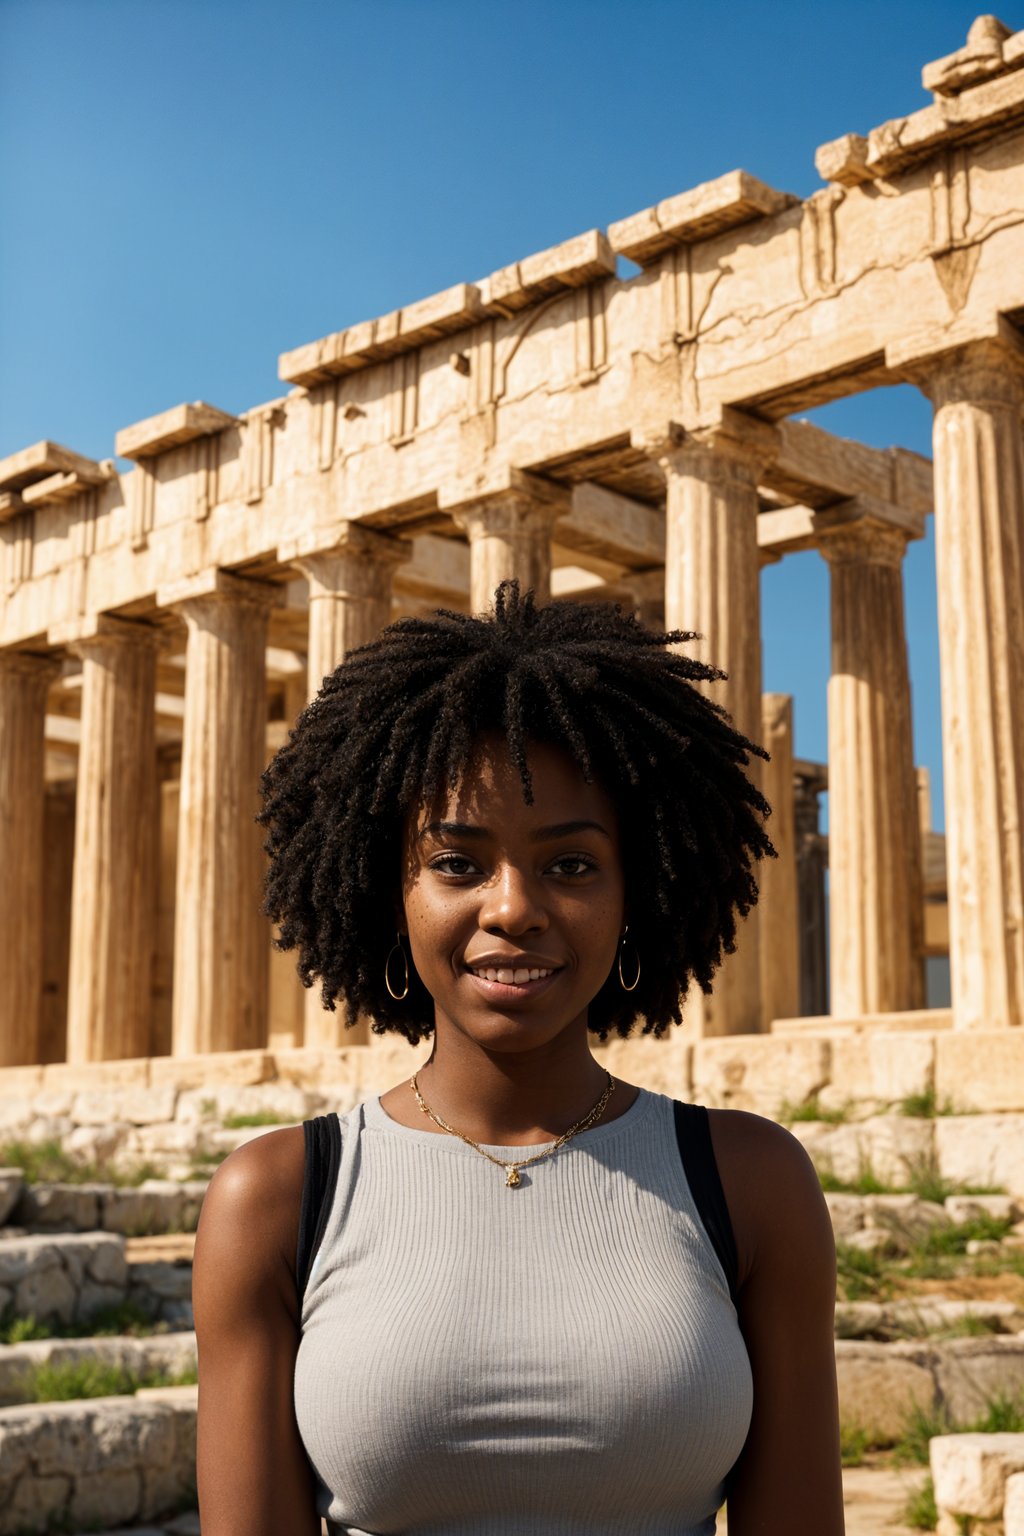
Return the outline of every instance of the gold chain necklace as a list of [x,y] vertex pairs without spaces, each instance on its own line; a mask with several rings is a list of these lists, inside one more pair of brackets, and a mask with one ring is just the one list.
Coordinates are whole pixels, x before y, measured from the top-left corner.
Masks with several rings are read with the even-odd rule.
[[519,1169],[554,1154],[573,1136],[589,1127],[603,1113],[615,1085],[615,1079],[607,1072],[608,1082],[601,1097],[588,1114],[562,1134],[553,1144],[542,1152],[523,1159],[507,1162],[495,1157],[470,1138],[449,1125],[432,1111],[424,1100],[418,1086],[417,1073],[409,1080],[420,1108],[441,1130],[457,1137],[496,1165],[506,1170],[506,1187],[516,1187],[521,1183]]

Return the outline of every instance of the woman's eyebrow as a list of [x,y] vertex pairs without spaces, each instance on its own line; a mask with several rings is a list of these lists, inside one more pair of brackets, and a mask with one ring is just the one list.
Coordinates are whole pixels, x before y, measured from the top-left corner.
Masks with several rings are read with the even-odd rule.
[[[486,827],[457,821],[435,821],[425,826],[418,834],[418,839],[423,840],[432,837],[454,837],[484,839],[490,838],[493,834]],[[595,831],[610,839],[610,834],[604,826],[593,820],[577,819],[537,828],[530,835],[532,841],[548,841],[586,831]]]

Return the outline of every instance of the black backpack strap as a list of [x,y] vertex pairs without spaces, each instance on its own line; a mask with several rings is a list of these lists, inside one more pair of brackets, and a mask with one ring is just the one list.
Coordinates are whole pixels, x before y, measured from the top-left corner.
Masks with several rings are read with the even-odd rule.
[[297,1292],[301,1300],[306,1287],[313,1259],[322,1241],[332,1204],[340,1166],[342,1145],[340,1122],[335,1113],[303,1122],[305,1157],[296,1267]]
[[715,1158],[711,1137],[708,1111],[704,1106],[686,1103],[676,1100],[673,1104],[676,1136],[687,1181],[699,1214],[727,1279],[730,1296],[735,1305],[738,1289],[738,1260],[733,1229]]

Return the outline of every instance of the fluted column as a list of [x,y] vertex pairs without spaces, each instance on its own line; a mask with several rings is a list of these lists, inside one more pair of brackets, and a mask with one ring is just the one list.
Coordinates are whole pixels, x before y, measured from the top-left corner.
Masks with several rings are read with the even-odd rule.
[[0,992],[0,1066],[31,1064],[39,1061],[42,990],[43,912],[44,737],[47,691],[60,670],[50,659],[9,651],[0,653],[0,930],[8,959]]
[[[334,671],[351,651],[370,642],[390,621],[394,572],[399,563],[410,558],[409,542],[351,524],[333,549],[304,555],[294,561],[309,581],[308,681],[310,698],[316,695],[325,677]],[[324,1008],[317,985],[303,991],[303,1044],[310,1049],[369,1043],[368,1021],[358,1020],[349,1025],[347,1012],[340,1003],[333,1012]]]
[[411,556],[409,542],[350,523],[333,549],[300,555],[294,562],[309,581],[308,689],[310,698],[317,696],[324,678],[336,669],[350,652],[370,642],[390,621],[393,581],[396,567]]
[[773,1019],[794,1017],[799,1014],[800,994],[799,924],[796,856],[793,751],[793,701],[790,695],[771,693],[762,695],[762,724],[760,739],[770,754],[770,763],[762,765],[763,791],[773,810],[768,830],[779,858],[763,862],[760,872],[760,929],[763,1027],[769,1029]]
[[74,1063],[151,1054],[152,973],[156,915],[156,842],[158,823],[155,722],[157,632],[142,625],[101,617],[71,646],[82,658],[82,710],[77,782],[68,1001],[68,1060]]
[[174,1055],[257,1047],[265,1045],[269,958],[269,926],[260,911],[263,882],[262,832],[253,820],[259,808],[258,783],[264,765],[266,725],[265,659],[268,613],[275,597],[273,588],[212,571],[209,577],[159,596],[161,601],[177,605],[187,625],[186,679],[175,910],[175,942],[172,1021]]
[[492,608],[495,589],[504,579],[517,578],[523,591],[533,588],[538,603],[548,603],[551,593],[551,547],[553,523],[569,508],[568,493],[532,475],[515,473],[502,489],[466,500],[450,508],[455,523],[467,534],[470,546],[470,611],[480,614]]
[[1024,406],[1024,361],[1019,337],[1005,330],[1002,337],[961,346],[906,371],[931,397],[934,407],[935,517],[952,1003],[955,1028],[1024,1027],[1024,446],[1021,423]]
[[[666,477],[665,628],[697,631],[700,638],[687,644],[687,653],[728,673],[728,679],[699,685],[707,695],[727,708],[738,731],[756,743],[761,729],[760,560],[756,533],[758,473],[764,461],[762,449],[733,436],[719,436],[712,442],[688,441],[662,449],[657,455]],[[759,1032],[763,1026],[758,908],[738,925],[736,953],[724,957],[709,997],[694,986],[687,995],[684,1014],[695,1032],[703,1036]],[[760,760],[752,759],[747,772],[760,784]]]
[[904,624],[902,564],[908,537],[904,530],[863,517],[829,532],[819,544],[831,574],[832,664],[828,692],[830,922],[830,1012],[841,1017],[918,1008],[923,1005],[923,886],[912,738],[910,682]]

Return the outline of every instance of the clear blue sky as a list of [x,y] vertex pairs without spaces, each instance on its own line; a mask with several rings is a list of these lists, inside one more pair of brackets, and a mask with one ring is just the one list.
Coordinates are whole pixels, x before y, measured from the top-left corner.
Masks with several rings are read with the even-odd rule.
[[[116,429],[183,400],[200,398],[233,412],[277,395],[278,352],[493,269],[740,165],[778,188],[805,195],[820,185],[812,161],[817,144],[924,106],[920,66],[962,44],[976,7],[942,0],[695,3],[685,0],[235,0],[0,0],[0,187],[5,215],[0,251],[0,456],[46,436],[97,458],[112,455]],[[814,554],[789,558],[764,574],[764,687],[795,694],[797,751],[824,758],[829,639],[826,566]],[[910,548],[905,572],[918,760],[932,768],[936,824],[942,826],[938,675],[932,539]],[[930,452],[930,408],[909,389],[897,389],[839,404],[815,415],[833,431]]]

